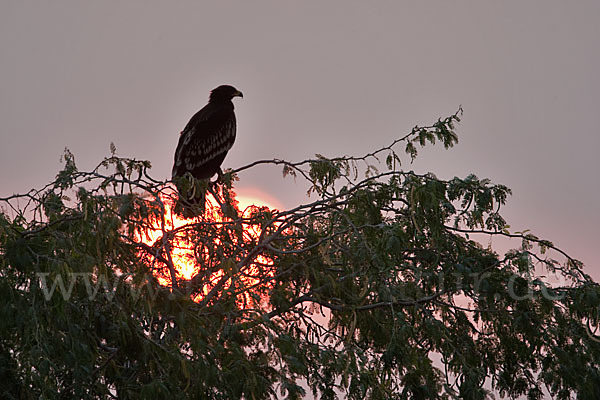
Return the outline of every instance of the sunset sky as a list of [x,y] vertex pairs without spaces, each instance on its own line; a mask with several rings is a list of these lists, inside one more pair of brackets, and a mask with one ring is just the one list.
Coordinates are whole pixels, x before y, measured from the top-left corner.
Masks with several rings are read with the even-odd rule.
[[[505,210],[512,230],[530,229],[586,263],[588,272],[600,280],[600,266],[596,253],[600,240],[599,128],[600,98],[600,1],[524,1],[223,1],[219,2],[130,0],[126,1],[20,1],[0,0],[0,197],[41,187],[52,180],[60,168],[59,157],[66,146],[74,153],[80,169],[90,169],[109,154],[109,144],[114,141],[118,155],[151,160],[155,179],[169,178],[178,135],[193,113],[205,105],[210,89],[227,82],[244,92],[244,99],[235,99],[239,138],[222,166],[234,168],[264,158],[306,159],[318,153],[328,156],[365,153],[387,144],[418,124],[428,124],[464,108],[457,147],[446,152],[441,145],[424,150],[412,166],[407,158],[405,168],[433,172],[441,179],[473,173],[511,187],[514,193]],[[282,177],[280,168],[262,167],[241,173],[237,191],[288,208],[305,201],[306,186]]]

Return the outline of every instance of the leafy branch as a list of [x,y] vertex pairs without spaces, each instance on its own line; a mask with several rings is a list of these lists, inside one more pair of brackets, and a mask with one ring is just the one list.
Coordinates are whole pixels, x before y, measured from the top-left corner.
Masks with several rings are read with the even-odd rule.
[[[501,212],[511,189],[473,175],[447,180],[402,169],[402,150],[414,161],[420,146],[439,143],[448,149],[458,142],[455,127],[463,110],[425,127],[417,127],[386,146],[357,155],[329,158],[319,155],[302,161],[260,160],[226,172],[217,182],[189,182],[209,197],[205,213],[187,221],[176,213],[177,192],[172,182],[152,179],[148,161],[117,157],[116,150],[90,171],[79,171],[73,154],[65,150],[63,170],[44,188],[0,198],[0,332],[0,374],[8,397],[83,398],[128,397],[227,398],[302,398],[307,390],[299,382],[303,378],[315,397],[334,398],[341,392],[348,398],[487,398],[486,381],[501,396],[543,398],[542,386],[556,398],[597,397],[600,343],[590,332],[600,323],[600,289],[583,270],[583,264],[549,241],[527,232],[511,232]],[[316,197],[285,211],[256,206],[241,210],[235,199],[235,183],[242,172],[260,165],[283,166],[283,174],[303,179]],[[520,246],[501,255],[470,238],[480,234],[513,238]]]

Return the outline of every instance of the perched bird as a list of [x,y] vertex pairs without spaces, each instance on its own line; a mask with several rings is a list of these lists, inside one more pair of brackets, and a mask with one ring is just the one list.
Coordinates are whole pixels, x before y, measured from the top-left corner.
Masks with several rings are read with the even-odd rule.
[[[174,158],[172,173],[172,179],[182,177],[188,173],[196,179],[208,180],[215,174],[221,172],[220,167],[227,153],[231,148],[236,138],[236,121],[232,99],[236,97],[243,97],[242,93],[232,86],[222,85],[211,91],[208,103],[192,117],[180,135]],[[194,206],[204,207],[204,195],[185,193],[180,191],[180,200],[182,194],[185,201]],[[184,205],[184,215],[192,216],[191,208]]]

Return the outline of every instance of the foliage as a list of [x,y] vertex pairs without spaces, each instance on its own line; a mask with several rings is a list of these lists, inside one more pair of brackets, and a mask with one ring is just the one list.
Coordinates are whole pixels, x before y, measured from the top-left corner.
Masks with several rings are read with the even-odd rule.
[[[46,188],[0,199],[0,374],[4,399],[50,398],[303,398],[307,391],[320,398],[380,399],[447,398],[481,399],[490,397],[491,389],[503,396],[541,399],[545,390],[557,398],[600,398],[600,344],[589,330],[598,324],[599,288],[582,270],[582,265],[549,242],[526,232],[511,233],[500,211],[511,190],[474,175],[447,180],[402,169],[399,146],[414,160],[418,147],[439,141],[448,149],[458,141],[453,128],[461,111],[428,127],[417,127],[390,145],[359,157],[317,158],[294,163],[282,160],[262,160],[224,174],[222,181],[208,186],[216,201],[205,214],[176,227],[169,209],[176,199],[172,183],[153,180],[148,174],[149,162],[117,157],[111,144],[111,156],[90,172],[78,171],[72,153],[65,151],[65,167]],[[311,200],[288,210],[238,209],[233,186],[239,173],[260,164],[283,165],[284,174],[307,180]],[[478,235],[511,237],[520,240],[520,247],[500,255],[471,238]],[[178,270],[176,251],[191,245],[196,270],[191,278],[184,278]],[[159,229],[159,237],[149,242],[148,231]]]

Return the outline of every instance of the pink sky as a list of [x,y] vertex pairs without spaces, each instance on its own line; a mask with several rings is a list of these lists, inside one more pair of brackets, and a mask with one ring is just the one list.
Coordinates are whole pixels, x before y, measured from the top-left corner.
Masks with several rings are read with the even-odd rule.
[[[81,168],[90,168],[109,153],[109,143],[115,142],[119,155],[151,160],[155,178],[168,178],[179,133],[191,115],[206,103],[209,90],[223,83],[231,83],[244,92],[244,99],[236,102],[238,138],[223,167],[237,167],[261,158],[305,159],[318,152],[325,155],[360,154],[385,144],[419,124],[425,124],[452,113],[462,104],[466,114],[459,128],[460,145],[449,152],[440,147],[428,148],[410,168],[432,171],[444,179],[473,173],[507,185],[515,191],[505,212],[514,230],[531,229],[585,262],[591,275],[600,278],[596,252],[600,222],[599,135],[596,121],[600,104],[600,54],[598,50],[600,1],[469,2],[465,1],[339,1],[317,2],[227,1],[211,4],[195,1],[172,2],[143,0],[90,2],[57,0],[48,2],[28,1],[0,2],[0,170],[0,197],[49,183],[60,167],[59,158],[64,146],[71,148]],[[242,174],[238,191],[260,191],[286,207],[305,201],[305,187],[281,178],[281,169],[262,167]]]

